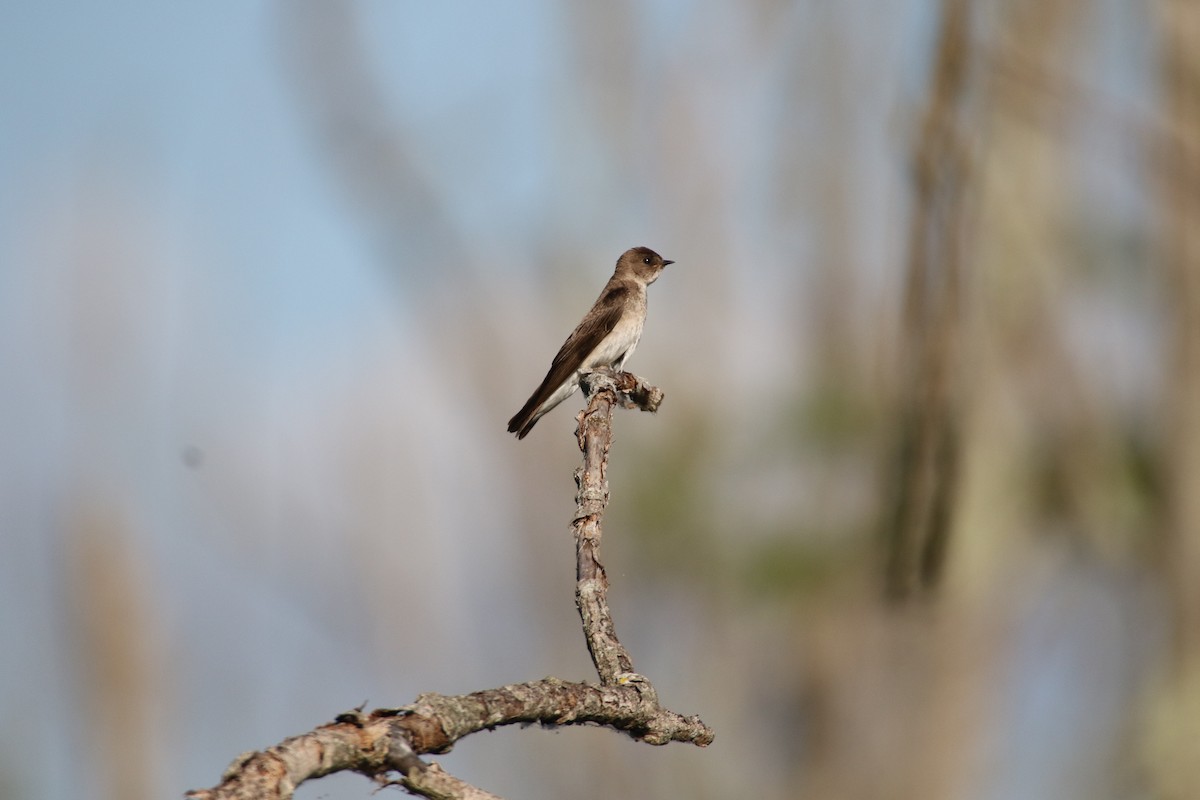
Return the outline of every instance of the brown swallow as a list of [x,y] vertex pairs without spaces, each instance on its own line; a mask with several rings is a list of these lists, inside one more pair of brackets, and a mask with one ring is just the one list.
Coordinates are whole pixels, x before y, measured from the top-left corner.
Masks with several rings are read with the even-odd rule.
[[605,366],[619,372],[633,353],[640,339],[647,312],[647,287],[658,278],[664,267],[675,262],[663,258],[649,248],[637,247],[627,251],[618,259],[615,270],[594,305],[560,348],[542,382],[522,408],[508,422],[508,431],[523,439],[541,417],[577,390],[581,373]]

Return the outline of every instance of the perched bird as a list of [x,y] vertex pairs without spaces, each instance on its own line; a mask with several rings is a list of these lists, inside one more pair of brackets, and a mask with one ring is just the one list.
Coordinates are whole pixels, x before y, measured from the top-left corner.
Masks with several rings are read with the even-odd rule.
[[627,251],[618,259],[614,273],[605,286],[596,302],[557,353],[543,381],[525,404],[508,422],[508,431],[523,439],[541,417],[576,391],[582,372],[602,367],[620,371],[633,353],[640,339],[647,311],[646,288],[658,278],[664,267],[675,262],[663,258],[649,248],[637,247]]

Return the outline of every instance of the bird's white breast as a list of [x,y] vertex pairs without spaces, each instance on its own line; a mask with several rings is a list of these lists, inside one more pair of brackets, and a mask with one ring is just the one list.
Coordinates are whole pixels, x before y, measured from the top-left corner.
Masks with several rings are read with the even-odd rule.
[[644,324],[644,314],[626,313],[617,324],[589,355],[581,366],[581,369],[593,369],[597,367],[610,366],[624,354],[623,362],[628,361],[640,339]]

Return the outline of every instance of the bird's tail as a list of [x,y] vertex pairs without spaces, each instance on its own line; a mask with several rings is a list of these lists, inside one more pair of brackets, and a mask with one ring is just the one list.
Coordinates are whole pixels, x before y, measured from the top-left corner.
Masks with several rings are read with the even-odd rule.
[[540,402],[539,393],[535,393],[517,413],[509,420],[507,429],[509,433],[516,433],[519,439],[524,439],[541,416],[537,413]]
[[508,423],[508,431],[516,434],[522,440],[530,431],[539,419],[573,394],[578,388],[578,376],[569,374],[567,379],[556,385],[560,377],[552,370],[522,408]]

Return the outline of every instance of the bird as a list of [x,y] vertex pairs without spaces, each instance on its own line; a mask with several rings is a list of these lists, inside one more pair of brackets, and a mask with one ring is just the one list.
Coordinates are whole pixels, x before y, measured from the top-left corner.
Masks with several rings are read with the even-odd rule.
[[604,287],[595,303],[556,354],[544,379],[522,408],[509,420],[507,430],[523,440],[540,418],[578,390],[581,373],[600,368],[621,371],[639,343],[647,312],[647,287],[658,279],[664,268],[674,262],[645,247],[633,247],[618,258],[613,274]]

